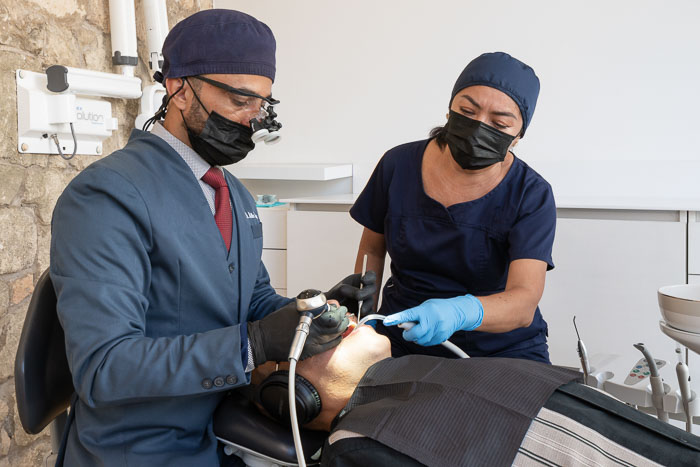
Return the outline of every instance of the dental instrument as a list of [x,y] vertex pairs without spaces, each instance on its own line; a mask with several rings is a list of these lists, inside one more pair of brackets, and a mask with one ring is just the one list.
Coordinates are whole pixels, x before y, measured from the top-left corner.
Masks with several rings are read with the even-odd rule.
[[[464,351],[448,340],[441,343],[443,346],[461,358],[469,358],[469,355],[464,352]],[[366,317],[359,321],[358,325],[362,325],[371,320],[377,320],[384,321],[386,316],[378,314],[371,314],[366,316]],[[408,330],[415,326],[416,322],[407,322],[396,325],[404,330]]]
[[650,380],[652,391],[652,401],[653,405],[656,409],[658,419],[668,423],[669,419],[668,415],[663,408],[663,400],[665,393],[663,381],[659,374],[656,362],[651,355],[650,351],[645,346],[643,343],[638,343],[633,346],[642,352],[648,365],[650,373]]
[[575,321],[576,317],[574,315],[573,320],[574,327],[578,338],[577,345],[577,350],[581,363],[582,370],[584,375],[584,384],[588,384],[588,377],[590,373],[590,368],[588,356],[586,348],[580,337]]
[[690,411],[689,405],[692,395],[690,384],[690,376],[688,367],[683,361],[676,364],[676,370],[683,409],[685,413],[686,421],[686,430],[688,433],[692,433],[692,414]]
[[301,292],[296,298],[296,308],[300,315],[299,323],[295,331],[295,335],[290,349],[289,358],[289,379],[288,384],[289,406],[290,416],[297,460],[300,467],[306,467],[305,461],[297,417],[296,406],[295,381],[295,375],[296,365],[301,355],[307,336],[308,337],[311,321],[330,309],[325,296],[320,290],[308,289]]
[[[366,253],[363,258],[363,263],[362,270],[360,278],[360,289],[363,289],[362,278],[365,276],[366,272],[368,256]],[[361,319],[362,306],[364,303],[364,301],[360,302],[362,303],[358,303],[358,314],[357,318],[359,322]]]

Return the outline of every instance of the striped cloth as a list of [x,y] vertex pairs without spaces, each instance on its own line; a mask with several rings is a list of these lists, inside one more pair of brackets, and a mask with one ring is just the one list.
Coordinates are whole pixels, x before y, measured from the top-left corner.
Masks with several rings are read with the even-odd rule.
[[661,466],[638,453],[618,444],[597,432],[563,415],[543,407],[532,423],[523,441],[513,462],[513,466],[521,467],[564,466],[640,466]]

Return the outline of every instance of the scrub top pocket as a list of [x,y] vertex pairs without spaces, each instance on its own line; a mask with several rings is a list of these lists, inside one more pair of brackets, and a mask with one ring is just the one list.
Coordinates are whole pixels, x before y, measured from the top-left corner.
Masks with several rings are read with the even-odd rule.
[[443,219],[428,217],[402,216],[393,218],[387,224],[387,247],[396,271],[397,280],[405,293],[415,293],[424,299],[433,298],[437,296],[450,297],[484,290],[485,285],[482,279],[488,272],[488,249],[483,246],[488,239],[488,233],[478,227],[457,225],[448,219]]

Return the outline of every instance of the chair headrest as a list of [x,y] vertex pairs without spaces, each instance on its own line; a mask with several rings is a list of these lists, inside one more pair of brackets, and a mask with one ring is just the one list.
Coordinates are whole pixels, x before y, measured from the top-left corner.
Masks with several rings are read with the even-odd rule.
[[19,418],[26,432],[32,434],[38,434],[57,416],[69,406],[71,397],[74,391],[66,356],[64,334],[56,313],[56,295],[47,269],[40,277],[31,299],[21,334],[15,361],[15,387]]
[[[280,461],[296,464],[297,460],[293,437],[290,427],[282,424],[263,415],[253,403],[243,394],[233,391],[220,403],[214,415],[214,432],[217,437]],[[328,436],[327,432],[308,430],[301,429],[301,437],[304,453],[308,463],[313,463],[311,457],[321,449]]]

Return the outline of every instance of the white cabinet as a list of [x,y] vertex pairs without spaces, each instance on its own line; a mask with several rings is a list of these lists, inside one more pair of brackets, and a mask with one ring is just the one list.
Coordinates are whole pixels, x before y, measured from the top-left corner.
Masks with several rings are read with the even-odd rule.
[[281,295],[287,296],[287,230],[286,226],[287,206],[281,206],[273,208],[259,208],[258,213],[263,226],[263,243],[262,260],[268,270],[271,284],[276,290]]
[[[327,290],[348,275],[353,273],[358,249],[363,227],[350,217],[349,211],[350,205],[328,205],[324,211],[289,210],[287,224],[288,245],[287,256],[287,286],[290,297],[306,288],[313,288]],[[383,274],[383,284],[390,276],[390,258],[386,256]],[[305,205],[297,205],[296,209],[304,209]],[[318,209],[318,204],[311,209]]]
[[553,254],[555,269],[547,273],[545,292],[540,303],[542,313],[549,326],[549,343],[552,363],[577,367],[579,362],[576,350],[576,336],[572,321],[575,314],[579,331],[591,355],[599,352],[629,354],[633,343],[644,342],[652,349],[674,344],[658,330],[659,313],[656,292],[660,286],[686,283],[686,230],[685,213],[676,211],[643,211],[560,209],[558,213],[557,228]]
[[287,285],[290,295],[297,294],[303,289],[312,288],[327,290],[348,275],[353,273],[358,248],[363,227],[353,220],[347,211],[342,212],[289,210],[287,219],[288,237]]
[[272,287],[276,289],[279,294],[286,295],[287,283],[286,279],[287,275],[286,267],[287,261],[287,250],[267,249],[263,249],[262,256],[262,260],[267,269]]
[[286,224],[287,208],[282,206],[274,208],[258,208],[260,219],[263,224],[263,249],[275,249],[286,250],[287,246]]

